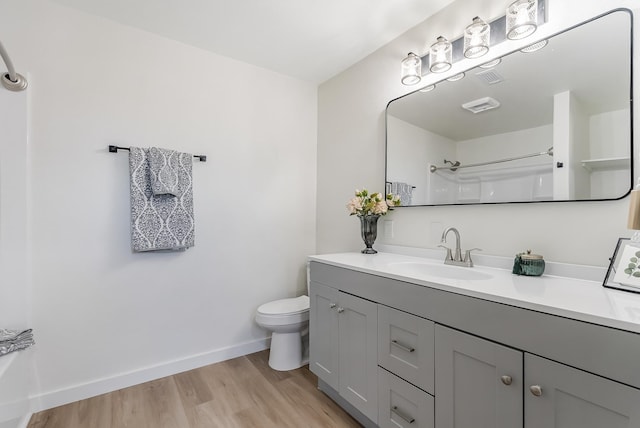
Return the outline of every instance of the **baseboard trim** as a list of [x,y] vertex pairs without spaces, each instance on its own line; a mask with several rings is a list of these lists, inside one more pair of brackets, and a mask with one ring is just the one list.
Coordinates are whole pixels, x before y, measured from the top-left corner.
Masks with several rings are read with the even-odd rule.
[[266,338],[247,342],[202,353],[129,372],[76,385],[53,391],[46,392],[30,397],[31,407],[33,413],[70,403],[164,377],[256,352],[269,348],[270,339]]
[[29,413],[20,418],[21,417],[17,418],[0,422],[0,428],[27,428],[29,422],[31,417],[31,413]]

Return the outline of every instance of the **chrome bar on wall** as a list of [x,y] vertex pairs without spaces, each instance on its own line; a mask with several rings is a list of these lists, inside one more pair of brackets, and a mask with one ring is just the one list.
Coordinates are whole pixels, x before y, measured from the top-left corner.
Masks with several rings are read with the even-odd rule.
[[16,72],[12,62],[6,50],[0,41],[0,56],[3,60],[8,70],[7,73],[2,74],[1,79],[3,85],[6,89],[17,92],[23,90],[27,88],[28,84],[26,80],[23,76]]
[[[117,153],[119,149],[120,150],[130,151],[130,147],[122,147],[114,145],[109,145],[107,150],[111,153]],[[207,156],[205,155],[193,155],[193,157],[198,159],[198,160],[202,162],[206,162]]]
[[451,166],[442,166],[430,165],[429,169],[431,173],[433,173],[438,170],[445,169],[455,171],[458,169],[482,166],[494,164],[508,162],[528,158],[547,155],[549,156],[553,156],[553,147],[550,147],[547,151],[519,156],[515,157],[507,158],[479,163],[465,165],[461,165],[458,161],[453,162],[444,160],[445,163],[451,163]]

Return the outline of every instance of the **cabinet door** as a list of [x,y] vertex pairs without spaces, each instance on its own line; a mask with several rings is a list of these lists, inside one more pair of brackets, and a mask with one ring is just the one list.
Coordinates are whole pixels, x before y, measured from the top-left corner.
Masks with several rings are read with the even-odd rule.
[[333,288],[312,282],[310,288],[309,363],[310,370],[337,391],[339,387],[338,354],[339,337],[338,332],[338,291]]
[[379,415],[378,424],[380,428],[434,428],[434,398],[430,395],[389,372],[382,368],[378,368],[379,376],[378,389],[379,387]]
[[339,374],[339,393],[373,422],[377,421],[377,328],[377,304],[351,295],[340,292],[339,297]]
[[378,364],[393,373],[399,376],[420,388],[432,394],[434,393],[434,322],[381,305],[378,305]]
[[530,428],[640,428],[640,390],[561,364],[525,353],[525,375],[526,379],[525,400],[525,427]]
[[435,331],[435,370],[436,426],[440,428],[518,428],[523,426],[522,370],[523,362],[522,352],[436,324]]

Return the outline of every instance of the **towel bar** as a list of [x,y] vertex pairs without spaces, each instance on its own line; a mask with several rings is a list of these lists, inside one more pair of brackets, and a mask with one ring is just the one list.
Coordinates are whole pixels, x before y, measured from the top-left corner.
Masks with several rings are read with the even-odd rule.
[[[113,145],[109,145],[108,147],[108,151],[112,153],[117,153],[119,149],[120,150],[124,150],[128,151],[131,149],[128,147],[122,147]],[[198,160],[202,162],[206,162],[207,155],[193,155],[193,157],[198,159]]]

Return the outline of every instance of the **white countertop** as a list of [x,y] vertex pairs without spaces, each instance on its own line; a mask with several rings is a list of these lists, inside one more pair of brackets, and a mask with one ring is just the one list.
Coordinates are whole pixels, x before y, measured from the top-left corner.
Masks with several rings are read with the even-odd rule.
[[[560,316],[634,332],[640,333],[640,294],[605,288],[600,282],[549,275],[530,277],[513,275],[510,270],[481,266],[471,268],[461,267],[454,269],[471,269],[486,277],[482,279],[465,280],[448,278],[429,274],[429,263],[437,269],[444,264],[442,260],[382,252],[373,255],[369,255],[353,252],[310,256],[309,260],[424,286]],[[409,263],[427,264],[424,269],[409,273],[400,266]]]

